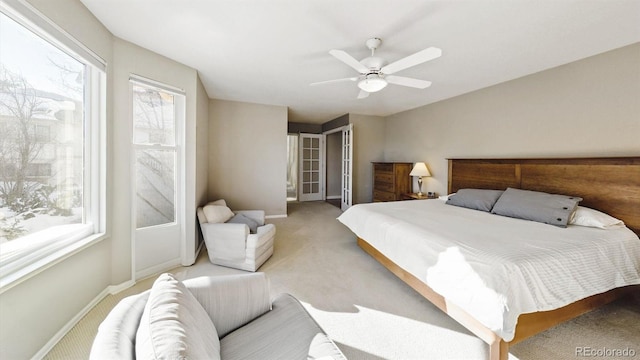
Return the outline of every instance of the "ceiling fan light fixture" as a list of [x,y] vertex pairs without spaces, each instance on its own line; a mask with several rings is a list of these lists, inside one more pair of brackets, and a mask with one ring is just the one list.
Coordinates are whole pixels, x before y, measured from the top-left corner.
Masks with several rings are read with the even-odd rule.
[[358,83],[358,87],[362,90],[369,92],[376,92],[381,90],[387,86],[388,82],[377,74],[366,75],[366,77]]

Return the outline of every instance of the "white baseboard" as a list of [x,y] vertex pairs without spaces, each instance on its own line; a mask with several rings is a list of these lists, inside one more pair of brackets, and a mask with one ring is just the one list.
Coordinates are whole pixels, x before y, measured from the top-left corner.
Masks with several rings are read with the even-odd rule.
[[265,216],[265,219],[282,218],[286,218],[287,216],[287,214],[280,214],[276,215],[269,215]]
[[113,285],[108,287],[107,290],[110,295],[114,295],[135,285],[137,283],[133,280],[130,280],[125,282],[118,285]]
[[130,280],[120,284],[109,286],[102,291],[88,304],[50,339],[32,358],[32,360],[40,359],[44,358],[67,333],[85,316],[97,305],[108,296],[116,294],[136,284],[134,280]]
[[135,274],[137,280],[142,280],[149,277],[153,275],[157,275],[165,271],[176,267],[181,265],[181,258],[176,258],[160,264],[144,269],[140,271]]
[[32,360],[39,359],[43,359],[64,336],[86,315],[101,301],[110,294],[109,287],[108,287],[99,294],[63,327],[32,357]]
[[331,196],[326,196],[326,199],[330,200],[333,199],[340,199],[342,198],[341,195],[329,195]]

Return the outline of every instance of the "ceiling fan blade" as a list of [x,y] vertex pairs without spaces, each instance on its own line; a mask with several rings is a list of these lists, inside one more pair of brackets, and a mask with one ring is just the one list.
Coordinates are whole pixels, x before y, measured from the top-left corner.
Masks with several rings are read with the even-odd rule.
[[360,63],[360,62],[344,51],[340,50],[334,50],[329,51],[330,54],[339,60],[343,62],[353,68],[360,73],[364,74],[370,70],[365,66]]
[[362,90],[358,93],[357,99],[363,99],[368,97],[370,93],[366,91]]
[[381,72],[388,75],[408,68],[425,62],[439,57],[443,54],[440,48],[430,47],[428,48],[408,56],[404,58],[394,62],[381,68]]
[[310,86],[322,85],[327,84],[340,82],[351,81],[355,81],[359,78],[357,77],[351,77],[349,78],[344,78],[331,80],[318,82],[311,83]]
[[386,81],[392,84],[410,87],[422,89],[429,87],[432,83],[429,81],[393,75],[385,76]]

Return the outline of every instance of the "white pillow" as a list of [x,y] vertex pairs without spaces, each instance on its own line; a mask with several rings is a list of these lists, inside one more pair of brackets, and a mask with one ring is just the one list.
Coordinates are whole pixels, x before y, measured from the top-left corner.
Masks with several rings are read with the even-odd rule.
[[223,199],[218,199],[220,200],[213,201],[208,203],[207,205],[214,205],[223,206],[227,206],[226,201]]
[[227,206],[211,205],[206,205],[203,209],[206,218],[208,223],[223,223],[227,221],[232,218],[234,214]]
[[220,359],[220,344],[216,329],[208,314],[190,291],[184,285],[170,274],[164,273],[156,280],[150,292],[149,298],[145,307],[136,336],[136,359]]
[[578,206],[575,211],[573,216],[569,223],[571,225],[575,225],[605,229],[617,227],[624,226],[624,222],[607,214],[594,209]]

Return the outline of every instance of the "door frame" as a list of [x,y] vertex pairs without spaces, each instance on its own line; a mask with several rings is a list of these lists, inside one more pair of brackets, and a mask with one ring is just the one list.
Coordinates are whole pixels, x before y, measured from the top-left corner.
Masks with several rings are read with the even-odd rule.
[[[326,135],[332,134],[338,132],[342,132],[341,143],[341,153],[344,142],[344,130],[351,130],[351,138],[352,140],[350,146],[351,146],[350,157],[351,170],[350,179],[351,185],[350,183],[351,203],[353,198],[353,134],[353,124],[349,123],[349,124],[326,131],[322,133],[326,139]],[[323,174],[324,174],[322,188],[326,189],[326,161],[323,161]],[[342,205],[343,199],[342,197],[343,193],[344,187],[345,186],[341,185],[341,195],[340,197]],[[326,140],[325,142],[325,147],[323,150],[323,154],[326,154]],[[340,175],[343,180],[344,177],[344,172],[342,171]],[[340,162],[345,162],[342,158]],[[326,201],[326,197],[322,199]],[[341,165],[341,169],[343,169],[342,164]]]
[[[186,235],[185,227],[186,189],[185,183],[186,161],[184,148],[186,129],[186,95],[185,90],[135,74],[130,74],[128,87],[129,91],[129,138],[130,178],[130,206],[131,212],[130,216],[131,252],[131,275],[133,281],[145,278],[151,275],[171,268],[180,265],[182,261],[182,256]],[[175,133],[175,185],[175,222],[170,224],[162,224],[151,227],[143,228],[162,233],[162,227],[166,228],[175,224],[179,238],[177,244],[171,244],[172,248],[177,245],[176,257],[163,260],[149,267],[138,269],[137,258],[137,238],[138,232],[137,225],[136,184],[136,145],[133,141],[134,130],[133,125],[133,88],[135,84],[157,89],[183,97],[176,105],[175,113],[181,112],[181,119],[175,119],[174,129]]]

